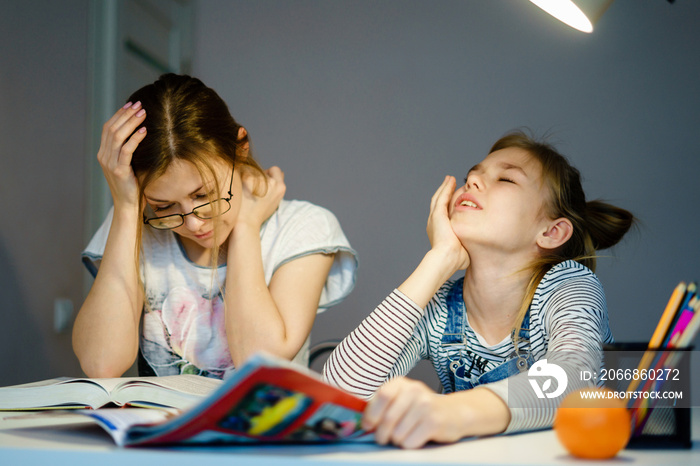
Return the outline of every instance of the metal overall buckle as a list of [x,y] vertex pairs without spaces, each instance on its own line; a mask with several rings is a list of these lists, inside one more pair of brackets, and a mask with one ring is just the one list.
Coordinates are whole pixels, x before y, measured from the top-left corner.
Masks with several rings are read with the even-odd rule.
[[512,335],[512,339],[514,346],[515,353],[517,358],[516,365],[518,369],[521,373],[528,370],[528,365],[527,356],[530,352],[529,347],[526,355],[521,354],[519,348],[520,343],[529,343],[529,339],[523,338],[515,334],[515,330],[513,330]]

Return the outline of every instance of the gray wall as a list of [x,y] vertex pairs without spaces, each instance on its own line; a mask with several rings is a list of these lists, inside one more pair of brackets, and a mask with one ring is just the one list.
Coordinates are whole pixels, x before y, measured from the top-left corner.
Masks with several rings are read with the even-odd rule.
[[[616,0],[590,36],[561,25],[526,1],[498,0],[429,1],[425,0],[251,1],[206,0],[198,1],[194,72],[228,101],[235,117],[250,130],[258,160],[265,166],[276,164],[285,169],[289,198],[307,199],[332,209],[339,218],[361,261],[356,289],[346,301],[318,318],[313,341],[344,336],[411,272],[429,246],[424,230],[430,196],[446,173],[462,178],[503,132],[522,126],[553,134],[553,140],[582,172],[589,198],[601,197],[634,211],[642,220],[641,228],[599,263],[598,273],[606,289],[612,329],[618,340],[647,340],[676,282],[700,278],[698,187],[700,163],[694,125],[700,121],[699,1]],[[0,192],[4,210],[0,228],[0,350],[6,365],[0,376],[0,385],[78,372],[67,336],[52,333],[53,298],[63,295],[81,302],[83,272],[77,257],[87,238],[82,238],[87,98],[87,1],[4,1],[0,24]]]
[[199,2],[194,71],[224,96],[236,118],[249,129],[258,158],[265,165],[278,164],[285,170],[289,197],[312,200],[336,212],[362,263],[355,291],[345,302],[318,318],[312,338],[343,337],[413,270],[428,247],[425,226],[430,196],[447,173],[462,179],[470,167],[484,157],[491,144],[506,131],[522,126],[553,135],[553,140],[583,173],[588,198],[604,198],[633,211],[642,221],[640,229],[599,262],[598,272],[606,290],[613,333],[619,341],[648,340],[677,281],[700,278],[700,255],[698,214],[700,162],[695,126],[700,122],[700,29],[700,1],[620,0],[613,3],[592,35],[580,33],[552,19],[529,2],[512,0],[264,1],[205,0]]
[[53,331],[53,304],[55,298],[69,298],[79,305],[83,291],[83,273],[79,255],[84,242],[83,233],[87,97],[87,45],[88,9],[86,0],[0,0],[0,239],[0,385],[24,382],[60,375],[80,375],[79,367],[72,352],[69,333],[58,334]]

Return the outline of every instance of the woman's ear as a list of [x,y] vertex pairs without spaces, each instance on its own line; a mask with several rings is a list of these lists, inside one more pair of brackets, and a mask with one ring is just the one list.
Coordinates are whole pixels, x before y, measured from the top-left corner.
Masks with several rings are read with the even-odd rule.
[[241,126],[238,131],[237,140],[243,142],[242,146],[241,144],[241,149],[247,153],[248,152],[250,148],[250,144],[247,136],[248,136],[247,130],[243,127]]
[[537,239],[537,245],[544,249],[554,249],[558,248],[567,242],[571,237],[573,233],[573,226],[570,220],[566,218],[560,218],[550,222],[547,226],[547,229],[540,234]]

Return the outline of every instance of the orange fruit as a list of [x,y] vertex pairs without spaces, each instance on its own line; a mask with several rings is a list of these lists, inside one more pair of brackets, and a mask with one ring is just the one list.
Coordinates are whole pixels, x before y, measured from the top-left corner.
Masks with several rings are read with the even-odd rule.
[[[622,449],[626,446],[631,435],[631,417],[624,400],[612,397],[614,392],[605,388],[588,388],[575,391],[567,395],[561,403],[557,411],[554,421],[554,430],[559,440],[572,455],[580,458],[593,459],[599,459],[612,458]],[[596,398],[594,392],[598,392],[604,397]],[[590,392],[588,396],[584,396],[581,392]]]

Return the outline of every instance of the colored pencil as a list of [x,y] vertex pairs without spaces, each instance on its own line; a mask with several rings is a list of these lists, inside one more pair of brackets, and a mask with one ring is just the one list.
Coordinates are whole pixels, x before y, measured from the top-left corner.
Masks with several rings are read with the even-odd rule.
[[685,294],[685,297],[682,304],[681,304],[674,320],[669,327],[669,330],[666,335],[663,346],[667,346],[675,331],[677,326],[680,321],[683,314],[686,310],[692,314],[692,310],[691,301],[696,298],[697,294],[697,285],[694,281],[688,284]]
[[687,285],[684,282],[679,283],[674,291],[650,340],[649,347],[652,349],[658,349],[662,344],[670,326],[673,321],[682,301],[686,294]]
[[[687,286],[685,282],[680,282],[675,288],[649,343],[648,348],[652,350],[656,349],[661,345],[671,323],[674,319],[676,313],[684,297]],[[655,355],[655,351],[646,351],[636,369],[640,371],[648,368]],[[630,381],[627,391],[634,392],[638,387],[640,379]]]

